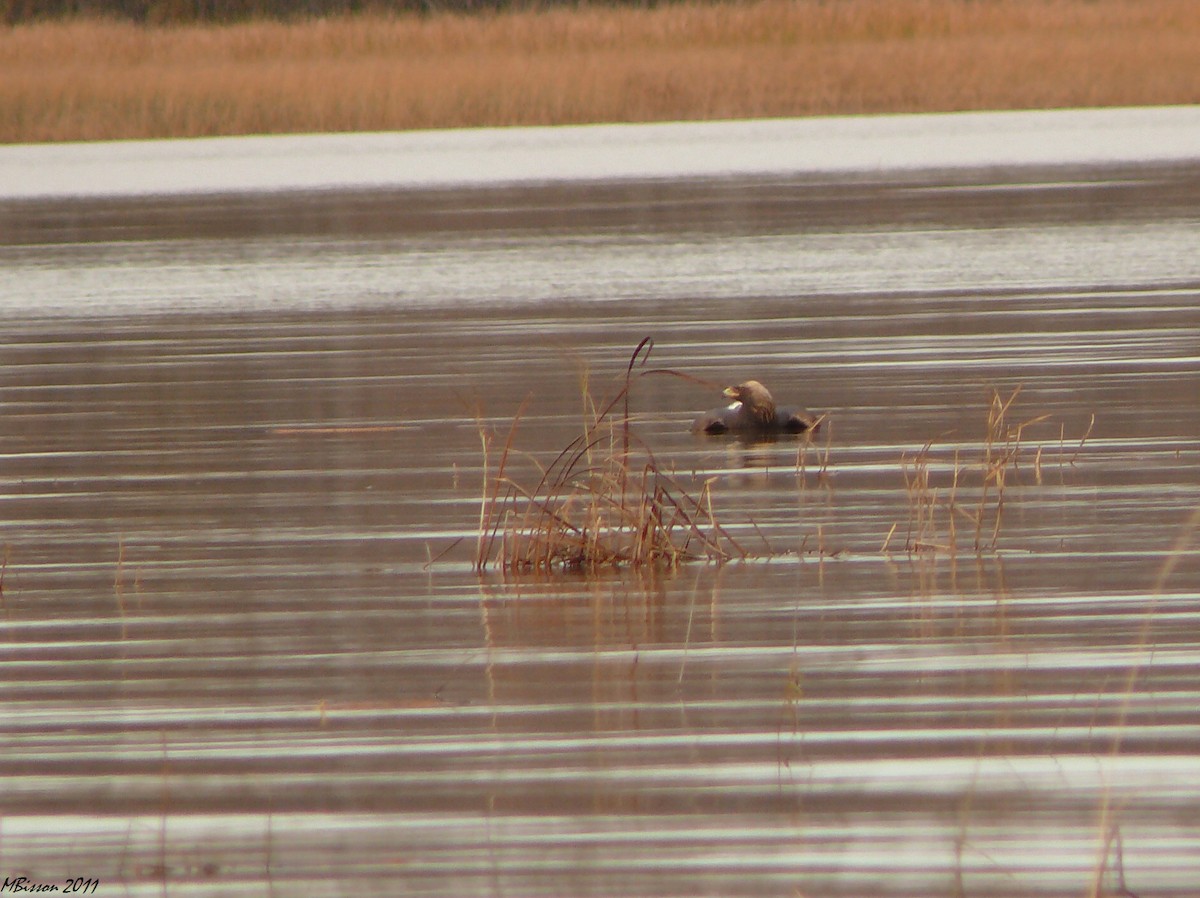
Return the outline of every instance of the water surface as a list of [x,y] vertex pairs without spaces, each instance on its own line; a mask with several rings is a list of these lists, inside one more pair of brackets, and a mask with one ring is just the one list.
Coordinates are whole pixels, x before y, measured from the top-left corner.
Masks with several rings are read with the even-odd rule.
[[[1200,170],[1167,166],[646,182],[486,189],[7,202],[0,293],[6,326],[0,381],[3,420],[2,874],[46,882],[97,876],[103,894],[476,895],[1083,895],[1095,886],[1154,896],[1192,894],[1200,875],[1200,532]],[[511,474],[527,478],[584,429],[584,382],[597,398],[616,389],[634,345],[653,336],[652,363],[720,384],[756,376],[780,397],[830,414],[818,440],[753,446],[690,436],[689,419],[720,396],[681,378],[645,376],[631,394],[634,433],[687,489],[709,481],[718,518],[759,560],[665,570],[519,577],[471,570],[484,477],[479,431],[504,435],[524,402]],[[1005,491],[1000,527],[975,551],[978,469],[991,395],[1017,391],[1009,420],[1031,421]],[[904,469],[927,442],[936,512],[924,531],[914,513]],[[947,507],[957,465],[959,512]]]

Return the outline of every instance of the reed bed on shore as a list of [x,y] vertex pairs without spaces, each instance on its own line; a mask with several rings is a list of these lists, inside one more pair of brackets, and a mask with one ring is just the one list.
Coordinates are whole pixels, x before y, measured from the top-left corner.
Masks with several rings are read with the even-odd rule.
[[0,141],[14,142],[639,121],[688,120],[828,114],[1200,103],[1200,72],[1194,52],[1200,41],[1200,5],[1191,0],[855,0],[758,0],[745,3],[674,3],[650,8],[576,7],[480,14],[370,15],[290,23],[256,22],[228,25],[144,26],[98,19],[22,24],[0,31]]

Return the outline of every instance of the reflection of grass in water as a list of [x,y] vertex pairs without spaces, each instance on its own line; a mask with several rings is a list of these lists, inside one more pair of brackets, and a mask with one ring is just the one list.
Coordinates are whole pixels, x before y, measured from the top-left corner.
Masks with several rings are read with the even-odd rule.
[[519,411],[501,449],[494,474],[490,463],[493,435],[479,428],[484,455],[484,492],[481,502],[475,567],[478,572],[493,566],[507,572],[570,570],[595,571],[602,568],[657,566],[674,567],[688,560],[724,561],[749,555],[715,519],[708,481],[694,495],[658,466],[651,451],[635,439],[630,426],[629,394],[636,379],[647,374],[687,375],[664,369],[643,369],[653,343],[648,337],[637,346],[629,361],[621,387],[615,396],[596,406],[584,385],[586,420],[583,434],[567,445],[543,471],[539,481],[530,488],[515,481],[507,473],[516,428],[523,410]]
[[124,540],[122,536],[118,541],[118,554],[115,573],[113,587],[118,613],[122,623],[122,638],[126,637],[126,627],[125,620],[126,614],[124,600]]

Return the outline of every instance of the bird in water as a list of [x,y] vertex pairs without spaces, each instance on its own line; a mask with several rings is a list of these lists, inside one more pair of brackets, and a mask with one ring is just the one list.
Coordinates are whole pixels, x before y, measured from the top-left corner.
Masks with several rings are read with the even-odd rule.
[[727,387],[722,394],[733,401],[730,405],[701,414],[695,420],[692,427],[693,432],[712,434],[722,434],[729,433],[753,436],[802,433],[815,429],[819,424],[819,420],[803,408],[777,407],[769,391],[758,381],[750,380],[734,386]]

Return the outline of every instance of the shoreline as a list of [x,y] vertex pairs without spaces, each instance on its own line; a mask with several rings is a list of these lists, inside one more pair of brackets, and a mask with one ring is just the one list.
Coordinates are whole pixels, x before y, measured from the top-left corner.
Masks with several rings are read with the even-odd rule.
[[643,181],[756,176],[815,176],[997,168],[1006,169],[1200,162],[1200,105],[1156,107],[871,115],[694,122],[555,126],[28,144],[0,145],[0,201],[275,193],[331,190],[472,188],[601,181]]

